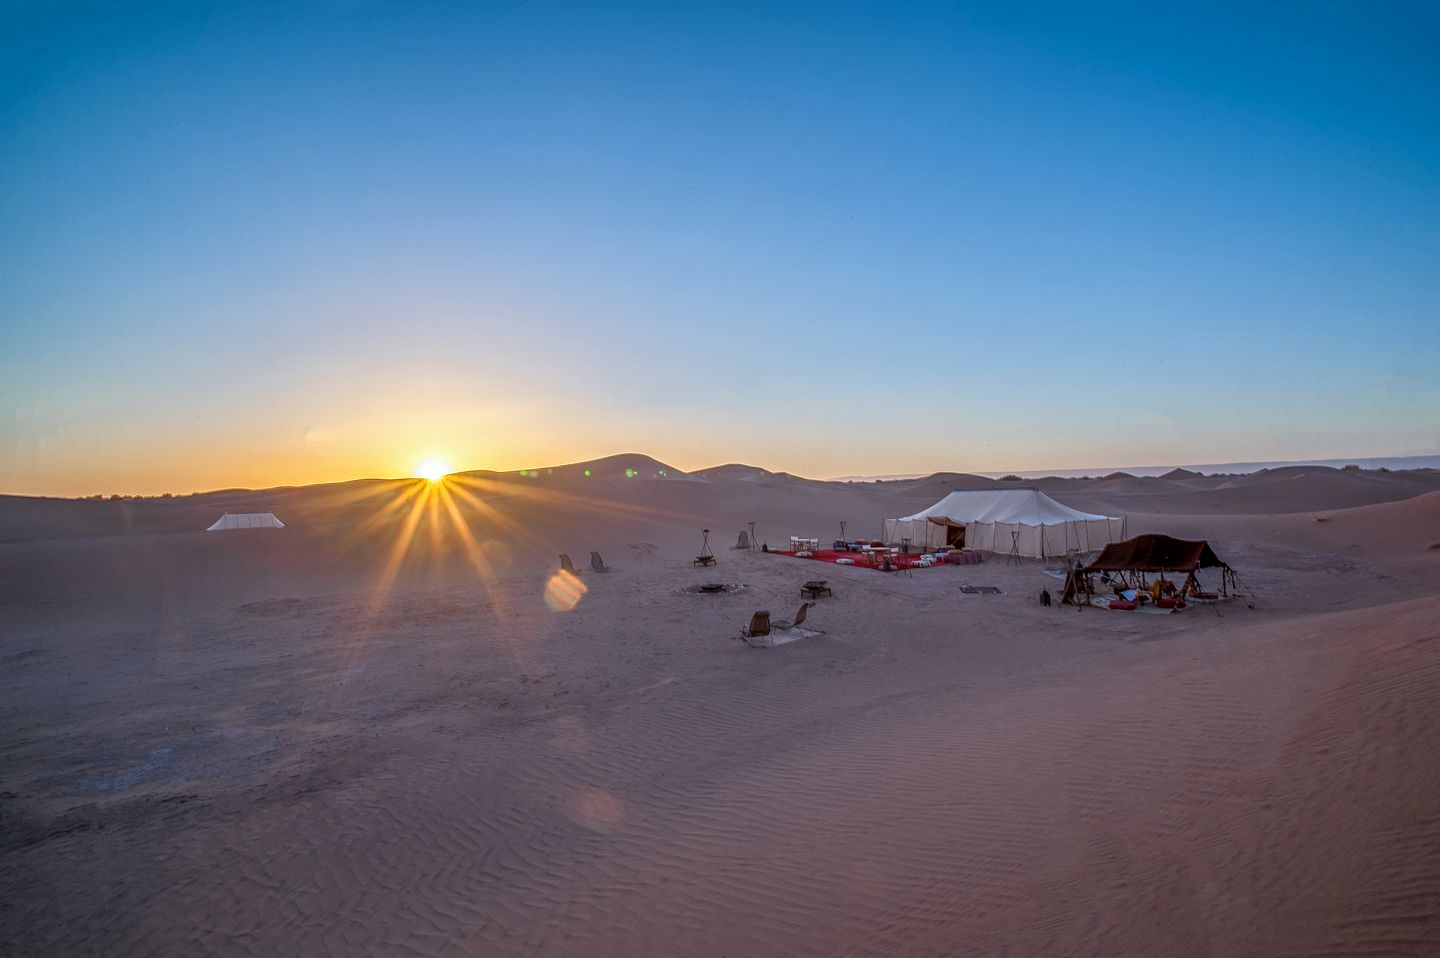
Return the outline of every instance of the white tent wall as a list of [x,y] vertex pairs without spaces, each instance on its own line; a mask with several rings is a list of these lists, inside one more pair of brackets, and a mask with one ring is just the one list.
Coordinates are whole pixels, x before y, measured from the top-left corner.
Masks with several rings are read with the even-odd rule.
[[946,538],[949,526],[947,523],[937,523],[924,519],[917,520],[887,519],[884,523],[884,542],[895,544],[900,544],[903,539],[909,538],[913,549],[928,551],[945,547],[947,543]]
[[964,548],[1006,554],[1014,550],[1021,556],[1043,558],[1064,556],[1071,551],[1094,551],[1125,537],[1126,521],[1123,517],[1108,517],[1086,513],[1067,507],[1033,488],[954,492],[916,515],[884,521],[886,543],[897,544],[909,537],[912,547],[926,551],[944,546],[948,525],[965,525]]
[[[1073,521],[1056,524],[994,523],[971,523],[966,526],[965,548],[1007,554],[1014,548],[1022,556],[1041,558],[1061,557],[1072,551],[1083,552],[1097,551],[1107,543],[1123,540],[1124,518],[1107,518],[1100,520]],[[1012,541],[1012,533],[1019,534]]]

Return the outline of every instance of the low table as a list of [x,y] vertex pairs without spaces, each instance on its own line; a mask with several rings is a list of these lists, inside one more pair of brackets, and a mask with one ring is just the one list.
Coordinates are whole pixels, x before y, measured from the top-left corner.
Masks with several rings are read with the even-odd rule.
[[804,583],[801,587],[802,596],[813,599],[818,597],[823,594],[833,596],[833,592],[828,586],[826,580],[814,580]]

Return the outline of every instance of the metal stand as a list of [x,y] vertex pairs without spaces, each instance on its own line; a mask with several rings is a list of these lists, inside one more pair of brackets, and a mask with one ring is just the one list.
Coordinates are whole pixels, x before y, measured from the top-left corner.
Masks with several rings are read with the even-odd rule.
[[705,566],[714,565],[717,561],[712,551],[709,546],[708,539],[710,533],[710,529],[702,529],[703,538],[702,545],[702,549],[694,561],[695,565]]
[[1011,531],[1012,541],[1012,547],[1009,554],[1007,564],[1016,565],[1020,565],[1020,556],[1018,550],[1018,531]]
[[756,538],[755,529],[756,523],[752,521],[748,523],[749,535],[749,546],[750,550],[755,550],[759,548],[758,542]]

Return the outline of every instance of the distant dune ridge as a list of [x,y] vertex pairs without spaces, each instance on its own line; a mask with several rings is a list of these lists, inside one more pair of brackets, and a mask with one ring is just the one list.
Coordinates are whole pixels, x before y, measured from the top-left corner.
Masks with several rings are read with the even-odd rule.
[[[1038,591],[1059,586],[1040,562],[981,564],[896,576],[726,548],[751,521],[761,542],[878,533],[883,518],[911,514],[956,489],[1016,488],[1000,478],[948,473],[881,482],[819,481],[734,463],[685,473],[651,457],[632,454],[511,472],[218,492],[161,500],[0,499],[0,954],[714,955],[955,954],[1440,954],[1440,766],[1426,760],[1440,740],[1440,472],[1289,466],[1243,475],[1165,474],[1019,480],[1079,510],[1130,517],[1130,531],[1205,538],[1241,572],[1253,600],[1158,617],[1039,605]],[[803,580],[820,575],[835,589],[807,611],[818,636],[760,652],[734,640],[754,609],[792,616]],[[274,512],[287,528],[205,533],[221,513]],[[707,527],[720,564],[704,571],[690,565]],[[960,584],[999,585],[1002,595],[961,596]],[[744,586],[715,596],[695,593],[702,580]],[[560,552],[577,559],[578,578],[556,574]],[[588,572],[590,551],[602,552],[611,572]]]
[[[1054,476],[1018,480],[1020,485],[1089,502],[1104,500],[1131,511],[1204,514],[1216,510],[1235,513],[1299,512],[1319,508],[1339,508],[1407,498],[1440,487],[1440,473],[1426,469],[1406,471],[1351,471],[1322,466],[1288,466],[1242,475],[1202,475],[1174,468],[1162,476],[1140,477],[1117,471],[1095,479]],[[329,517],[336,510],[418,484],[420,480],[361,479],[348,482],[257,490],[231,489],[166,499],[72,500],[0,495],[0,541],[145,531],[178,533],[209,516],[206,525],[225,512],[277,512],[287,509]],[[892,501],[927,506],[952,491],[1008,487],[1002,479],[974,474],[942,472],[919,477],[872,482],[810,479],[737,463],[686,472],[650,456],[630,452],[594,460],[502,472],[478,470],[455,473],[458,478],[497,484],[497,492],[519,482],[545,489],[549,483],[589,483],[605,495],[614,481],[685,480],[776,487],[847,486],[867,502]],[[1281,482],[1297,484],[1282,489],[1272,488]]]

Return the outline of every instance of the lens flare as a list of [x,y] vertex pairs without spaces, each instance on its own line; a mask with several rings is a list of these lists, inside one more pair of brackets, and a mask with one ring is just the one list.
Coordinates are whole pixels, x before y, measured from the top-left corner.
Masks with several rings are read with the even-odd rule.
[[544,595],[544,601],[551,610],[557,612],[568,612],[578,604],[588,590],[578,577],[562,570],[553,574],[547,582]]

